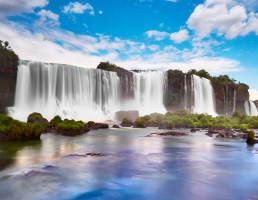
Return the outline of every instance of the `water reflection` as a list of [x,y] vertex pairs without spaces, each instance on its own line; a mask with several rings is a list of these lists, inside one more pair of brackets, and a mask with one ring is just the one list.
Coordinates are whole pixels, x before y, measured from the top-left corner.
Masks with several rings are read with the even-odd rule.
[[[258,185],[257,162],[257,147],[247,147],[243,140],[225,140],[206,137],[204,132],[191,133],[187,130],[179,130],[189,133],[191,136],[181,137],[167,137],[155,136],[149,138],[145,136],[158,130],[150,129],[115,129],[92,131],[79,137],[65,137],[57,135],[45,135],[33,145],[19,147],[15,153],[13,165],[0,172],[0,195],[4,199],[90,199],[189,199],[255,199],[258,193],[256,189]],[[101,153],[105,156],[87,156],[86,153]]]

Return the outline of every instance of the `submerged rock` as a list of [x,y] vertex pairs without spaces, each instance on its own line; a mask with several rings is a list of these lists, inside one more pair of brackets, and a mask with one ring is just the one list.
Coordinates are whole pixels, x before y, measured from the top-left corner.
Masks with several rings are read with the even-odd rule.
[[210,137],[213,137],[213,134],[209,133],[204,134],[208,136]]
[[115,124],[111,127],[115,128],[119,128],[121,127]]
[[160,133],[152,133],[146,136],[147,137],[151,137],[149,136],[154,135],[169,136],[187,136],[190,134],[178,132],[162,132]]
[[88,124],[88,128],[91,130],[105,129],[109,128],[109,125],[108,124],[100,123],[95,123],[94,121],[90,121],[86,124]]

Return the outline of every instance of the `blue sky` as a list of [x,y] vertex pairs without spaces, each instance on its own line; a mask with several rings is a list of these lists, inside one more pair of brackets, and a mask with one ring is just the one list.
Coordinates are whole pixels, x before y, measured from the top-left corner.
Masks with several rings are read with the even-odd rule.
[[254,0],[143,0],[100,0],[76,1],[66,0],[61,1],[53,0],[35,0],[31,1],[23,0],[0,0],[0,39],[9,41],[12,47],[22,59],[69,64],[84,67],[96,67],[100,61],[109,61],[128,69],[180,69],[185,72],[192,68],[208,70],[212,75],[226,74],[250,86],[252,95],[258,97],[258,86],[257,82],[258,70],[257,58],[258,46],[258,2]]

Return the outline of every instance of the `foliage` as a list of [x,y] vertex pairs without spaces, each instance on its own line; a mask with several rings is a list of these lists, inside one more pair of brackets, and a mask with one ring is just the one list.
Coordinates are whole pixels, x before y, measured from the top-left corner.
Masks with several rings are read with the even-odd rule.
[[199,76],[202,77],[209,79],[211,79],[211,77],[209,73],[203,69],[198,71],[194,69],[192,69],[187,72],[192,75],[194,74]]
[[58,115],[57,115],[50,121],[50,125],[57,127],[59,123],[63,122],[62,121],[61,117]]
[[135,121],[134,127],[139,128],[146,128],[146,123],[143,117],[139,118]]
[[115,71],[116,68],[118,68],[118,66],[109,62],[109,61],[105,62],[100,62],[100,63],[97,67],[97,69],[100,69],[108,71]]
[[61,130],[79,130],[79,129],[87,127],[87,123],[86,125],[83,121],[67,120],[66,121],[60,122],[57,126],[58,129]]
[[255,138],[255,131],[252,130],[248,132],[247,137],[246,143],[247,143],[251,145],[255,143],[256,143]]
[[130,119],[126,118],[124,118],[122,123],[127,123],[125,124],[129,123],[133,123],[132,122]]
[[0,132],[7,136],[8,137],[12,140],[28,139],[33,138],[39,138],[42,132],[43,133],[44,131],[44,126],[39,123],[31,124],[33,123],[24,123],[14,119],[8,116],[1,114],[0,115]]
[[35,113],[31,113],[28,117],[27,121],[30,122],[37,120],[39,120],[43,119],[43,117],[40,113],[34,112]]

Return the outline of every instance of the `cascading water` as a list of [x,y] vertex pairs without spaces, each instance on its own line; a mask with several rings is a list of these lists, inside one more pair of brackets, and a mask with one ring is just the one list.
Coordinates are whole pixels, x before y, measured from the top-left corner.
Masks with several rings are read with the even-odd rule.
[[120,81],[116,73],[104,71],[96,69],[88,69],[58,64],[49,64],[34,62],[21,61],[19,66],[16,90],[15,106],[9,110],[11,116],[22,121],[26,121],[28,115],[33,112],[40,112],[45,117],[50,120],[54,115],[59,115],[63,118],[70,118],[78,120],[101,120],[112,117],[115,111],[119,110],[120,100]]
[[245,111],[246,115],[251,116],[258,116],[258,112],[257,108],[253,102],[251,101],[245,101],[244,106]]
[[200,78],[199,76],[193,75],[193,80],[192,78],[193,83],[194,95],[194,100],[193,113],[205,113],[213,116],[217,116],[216,110],[215,107],[215,102],[213,89],[209,80],[205,78]]
[[125,110],[138,110],[140,115],[141,116],[152,113],[156,112],[164,114],[166,110],[164,106],[164,100],[166,89],[166,72],[162,71],[146,71],[144,72],[134,73],[133,77],[134,81],[134,96],[132,99],[128,100],[123,103],[122,108]]
[[9,108],[9,115],[21,121],[26,121],[29,114],[33,112],[39,112],[49,120],[58,114],[63,118],[67,118],[86,121],[90,120],[101,121],[109,119],[114,119],[115,113],[120,110],[138,110],[141,115],[149,114],[153,112],[165,113],[164,100],[166,81],[166,72],[158,71],[154,71],[142,72],[133,74],[134,94],[132,98],[126,99],[122,98],[122,94],[120,86],[121,82],[116,72],[110,72],[97,69],[89,69],[59,64],[49,64],[37,62],[21,61],[19,66],[18,73],[15,100],[15,104],[13,108]]

